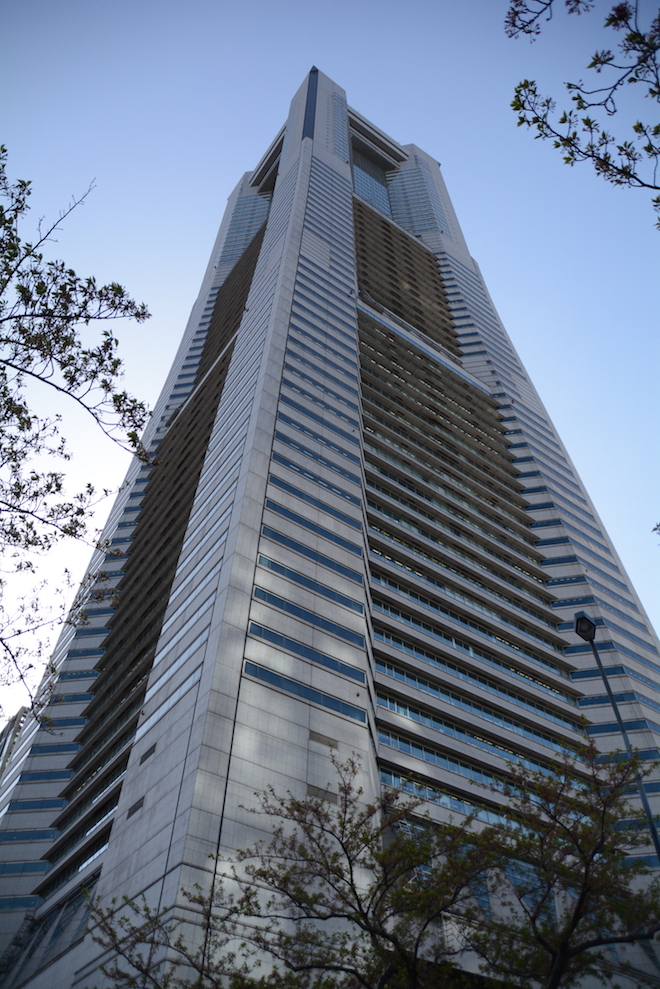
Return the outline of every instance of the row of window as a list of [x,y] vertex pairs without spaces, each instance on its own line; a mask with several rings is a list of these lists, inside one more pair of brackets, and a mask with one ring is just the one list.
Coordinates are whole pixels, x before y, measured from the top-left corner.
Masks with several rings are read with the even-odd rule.
[[365,640],[362,635],[344,627],[279,596],[257,586],[254,590],[254,598],[297,618],[347,641],[361,649],[365,649]]
[[245,673],[280,689],[331,710],[349,717],[361,723],[366,723],[366,712],[362,709],[288,678],[274,672],[249,661],[245,661]]
[[[575,722],[568,717],[560,714],[535,701],[521,695],[503,685],[493,681],[398,637],[377,628],[374,631],[374,639],[415,659],[420,660],[436,669],[447,672],[468,683],[504,699],[535,714],[555,722],[572,730],[578,730]],[[501,670],[512,676],[547,690],[546,685],[531,677],[500,661],[491,660],[489,664],[494,668]],[[574,705],[576,701],[563,694],[562,699]],[[482,656],[482,663],[486,661]]]
[[[421,691],[438,700],[442,700],[471,714],[475,714],[479,717],[545,745],[561,751],[563,747],[550,736],[536,729],[530,727],[476,701],[467,698],[406,671],[397,668],[380,660],[376,660],[376,667],[378,671],[391,678]],[[573,731],[580,730],[578,725],[572,724]]]
[[287,579],[296,584],[352,610],[360,614],[364,613],[363,605],[357,601],[297,571],[283,565],[260,554],[258,561],[259,565]]
[[301,555],[306,557],[323,566],[338,573],[358,584],[363,584],[363,575],[320,553],[284,534],[265,525],[262,528],[262,534],[271,540]]

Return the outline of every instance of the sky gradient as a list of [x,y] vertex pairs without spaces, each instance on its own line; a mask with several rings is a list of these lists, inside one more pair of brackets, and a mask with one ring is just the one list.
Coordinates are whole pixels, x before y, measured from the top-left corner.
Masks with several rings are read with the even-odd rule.
[[[609,187],[585,166],[566,168],[557,152],[517,125],[510,104],[517,81],[536,78],[542,91],[561,95],[562,81],[581,78],[594,49],[611,43],[600,29],[608,4],[598,1],[596,12],[576,19],[559,12],[534,44],[504,36],[505,0],[383,0],[255,2],[135,0],[103,4],[90,0],[17,0],[5,9],[1,68],[5,107],[1,139],[9,148],[11,176],[33,179],[33,219],[51,218],[94,180],[96,190],[68,220],[51,249],[80,274],[123,283],[154,315],[144,327],[117,326],[126,365],[125,386],[153,405],[164,380],[198,289],[228,196],[243,172],[253,168],[285,119],[290,100],[313,63],[347,90],[348,103],[401,143],[415,142],[439,161],[465,235],[503,321],[557,427],[657,629],[660,624],[657,578],[660,537],[650,531],[659,519],[658,254],[660,244],[647,194]],[[75,455],[71,487],[91,480],[101,488],[119,484],[127,458],[77,417],[70,428]],[[49,562],[45,575],[52,581],[64,561],[80,574],[90,550],[79,546]],[[630,116],[617,125],[624,139]]]

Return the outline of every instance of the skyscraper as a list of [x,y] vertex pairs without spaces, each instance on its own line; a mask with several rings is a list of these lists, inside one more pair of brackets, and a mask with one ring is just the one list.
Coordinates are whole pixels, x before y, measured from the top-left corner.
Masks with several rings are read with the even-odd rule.
[[621,741],[588,647],[572,634],[573,613],[586,608],[597,622],[601,648],[633,742],[650,760],[660,755],[658,644],[610,541],[494,309],[476,264],[470,256],[435,160],[415,145],[401,146],[349,107],[343,90],[314,68],[293,99],[287,121],[254,170],[245,174],[232,195],[178,353],[145,437],[154,464],[133,463],[106,527],[107,548],[95,556],[87,624],[65,629],[55,652],[47,724],[27,718],[7,760],[0,797],[1,921],[6,934],[3,989],[81,986],[92,982],[100,951],[85,934],[84,887],[104,896],[145,894],[154,905],[177,903],[182,885],[207,881],[210,854],[230,852],[254,835],[244,807],[266,785],[300,794],[322,792],[332,775],[329,752],[360,755],[366,792],[386,786],[415,790],[437,814],[498,807],[488,783],[512,760],[546,767],[563,745],[581,738],[581,715],[606,752]]

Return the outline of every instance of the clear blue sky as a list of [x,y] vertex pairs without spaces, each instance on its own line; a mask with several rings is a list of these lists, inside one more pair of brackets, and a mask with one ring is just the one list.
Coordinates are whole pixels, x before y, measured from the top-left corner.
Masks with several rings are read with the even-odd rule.
[[[608,187],[584,166],[568,169],[552,149],[517,127],[509,105],[516,81],[535,77],[543,90],[560,93],[562,80],[580,78],[593,49],[606,43],[599,28],[608,4],[599,0],[596,12],[578,19],[559,12],[536,43],[507,40],[502,29],[506,0],[332,0],[235,3],[224,0],[113,0],[24,0],[5,8],[1,63],[5,109],[1,140],[9,146],[11,174],[34,180],[33,215],[51,217],[94,179],[97,187],[85,206],[68,220],[53,250],[80,273],[121,282],[154,313],[145,328],[120,327],[128,388],[153,403],[166,374],[200,282],[227,197],[243,172],[252,168],[284,120],[292,96],[313,63],[346,89],[349,103],[400,142],[417,142],[440,162],[470,249],[481,267],[495,303],[588,488],[650,614],[660,626],[657,580],[660,538],[650,531],[660,517],[658,465],[658,326],[660,234],[654,231],[648,195]],[[78,476],[106,487],[116,483],[126,467],[121,455],[78,421],[74,424]],[[80,568],[88,553],[66,555]]]

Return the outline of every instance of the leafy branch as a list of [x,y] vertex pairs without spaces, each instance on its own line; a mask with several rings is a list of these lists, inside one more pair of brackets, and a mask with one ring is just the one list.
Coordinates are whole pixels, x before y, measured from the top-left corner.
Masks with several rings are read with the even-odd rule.
[[[549,139],[562,154],[565,164],[589,161],[598,175],[614,185],[660,191],[658,168],[660,160],[660,123],[636,121],[631,125],[632,135],[628,140],[619,140],[607,128],[605,121],[617,113],[619,97],[630,84],[641,84],[645,97],[656,103],[660,102],[660,10],[644,28],[640,20],[639,1],[614,4],[605,20],[605,27],[622,34],[616,50],[602,49],[595,51],[587,68],[608,76],[607,84],[590,88],[582,81],[565,83],[574,106],[557,113],[556,99],[541,94],[535,81],[527,79],[517,85],[511,106],[518,115],[518,125],[535,129],[535,138]],[[514,0],[509,6],[505,20],[505,31],[511,38],[526,35],[533,39],[541,32],[541,18],[551,19],[554,0]],[[564,0],[569,13],[582,13],[593,9],[593,0]],[[660,214],[660,195],[652,199],[653,209]]]
[[[145,405],[121,388],[123,369],[116,338],[108,322],[127,319],[140,323],[150,317],[145,305],[135,302],[117,282],[99,286],[93,277],[81,278],[61,260],[45,260],[44,251],[69,215],[86,201],[91,189],[71,202],[52,224],[39,223],[35,241],[23,239],[21,227],[29,210],[30,183],[23,180],[11,182],[6,173],[6,149],[0,146],[0,548],[4,553],[6,575],[35,572],[35,556],[48,552],[61,538],[87,538],[88,526],[98,496],[91,485],[68,497],[65,490],[65,474],[58,464],[72,458],[63,431],[65,421],[62,414],[37,412],[49,392],[64,411],[67,406],[82,409],[110,439],[146,459],[139,437],[148,415]],[[13,612],[0,602],[0,649],[5,657],[4,676],[22,679],[28,663],[20,638],[64,619],[44,616],[40,599],[43,586],[20,598]],[[0,596],[7,591],[6,579],[0,580]]]

